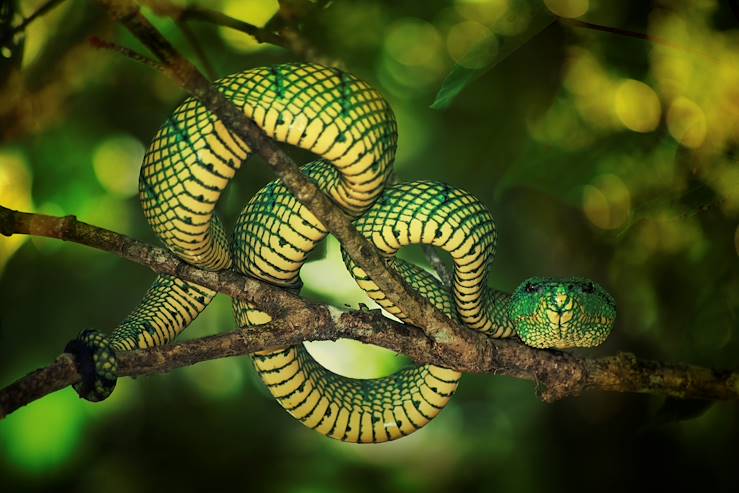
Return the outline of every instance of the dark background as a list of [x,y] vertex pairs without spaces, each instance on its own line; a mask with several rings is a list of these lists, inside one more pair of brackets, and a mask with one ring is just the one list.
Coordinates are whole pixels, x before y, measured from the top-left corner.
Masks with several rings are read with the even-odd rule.
[[[593,0],[376,2],[339,0],[325,5],[291,1],[285,8],[297,16],[301,42],[382,89],[399,120],[398,178],[441,180],[474,193],[488,205],[496,218],[500,242],[491,283],[508,291],[530,275],[585,276],[604,284],[618,301],[619,314],[614,335],[592,355],[629,351],[643,357],[735,369],[739,358],[739,165],[739,20],[727,1],[599,2]],[[99,405],[80,401],[70,388],[44,398],[0,421],[0,484],[3,491],[133,491],[226,489],[311,493],[341,491],[515,491],[622,490],[638,486],[680,490],[727,491],[738,484],[739,417],[737,403],[678,402],[659,397],[595,392],[549,405],[537,401],[532,383],[487,375],[467,375],[451,405],[428,428],[397,442],[373,446],[348,445],[324,438],[293,421],[266,393],[246,357],[207,362],[166,375],[121,380],[114,396]],[[140,45],[90,2],[67,0],[0,48],[0,201],[5,207],[68,215],[154,243],[135,196],[137,171],[147,142],[184,94],[160,73],[88,43],[92,35],[144,51]],[[154,275],[110,254],[52,240],[0,237],[0,385],[49,363],[82,328],[112,329],[138,301]],[[242,33],[195,21],[188,23],[219,76],[254,66],[300,59],[285,48],[257,44]],[[304,272],[307,297],[354,306],[363,299],[336,260],[336,243],[329,243]],[[351,343],[319,345],[313,349],[327,365],[356,376],[377,376],[397,367],[402,359],[386,351],[365,351]],[[264,164],[254,157],[235,179],[220,207],[230,225],[246,199],[273,176]],[[229,300],[221,295],[182,337],[197,337],[234,328]],[[251,23],[266,23],[278,7],[273,1],[200,2]],[[144,11],[188,57],[193,49],[171,18]],[[650,35],[648,40],[553,20],[552,13]],[[430,109],[442,87],[460,93],[443,108]],[[43,2],[20,2],[19,11],[26,16]],[[151,2],[164,15],[168,4]],[[310,157],[290,150],[303,163]],[[466,85],[458,75],[474,74]],[[406,256],[424,262],[415,250]]]

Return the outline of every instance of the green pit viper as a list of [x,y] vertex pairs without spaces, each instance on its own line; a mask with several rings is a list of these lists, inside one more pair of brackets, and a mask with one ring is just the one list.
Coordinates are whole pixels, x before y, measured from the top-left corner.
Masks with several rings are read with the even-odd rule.
[[[491,337],[507,337],[517,334],[524,343],[539,348],[596,347],[611,333],[616,309],[612,297],[596,283],[585,279],[532,278],[523,282],[511,295],[488,287],[487,274],[495,253],[496,232],[492,216],[480,201],[466,192],[438,182],[422,181],[387,186],[397,144],[396,117],[382,95],[368,84],[341,70],[312,64],[288,64],[248,70],[219,80],[215,86],[273,139],[311,152],[321,158],[301,168],[353,220],[354,224],[411,286],[449,317]],[[251,150],[193,97],[185,100],[159,129],[146,153],[140,175],[139,195],[146,219],[167,248],[182,260],[206,270],[232,269],[284,288],[300,287],[299,271],[311,251],[328,233],[322,224],[277,180],[265,186],[244,206],[230,241],[214,211],[220,196]],[[329,437],[350,442],[372,443],[398,439],[423,427],[446,406],[460,381],[461,372],[433,365],[411,366],[385,378],[353,379],[330,372],[313,359],[302,345],[252,354],[257,371],[273,396],[295,419]],[[212,300],[216,292],[169,276],[159,275],[136,309],[108,336],[93,330],[84,331],[66,347],[77,359],[83,380],[74,387],[82,398],[94,401],[105,399],[113,390],[116,379],[116,351],[152,347],[172,341]],[[411,244],[429,244],[449,252],[455,266],[451,292],[424,269],[395,257],[398,249]],[[359,285],[385,310],[407,322],[401,307],[395,306],[344,252],[345,264]],[[244,301],[234,300],[233,307],[239,327],[257,327],[271,318]]]

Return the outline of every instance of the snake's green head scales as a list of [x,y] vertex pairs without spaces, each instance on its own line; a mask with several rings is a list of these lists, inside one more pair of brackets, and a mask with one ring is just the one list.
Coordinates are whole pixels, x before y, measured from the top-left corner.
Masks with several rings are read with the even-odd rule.
[[509,304],[509,316],[523,342],[533,347],[542,348],[554,348],[591,347],[599,345],[605,340],[612,330],[616,314],[615,302],[610,294],[598,284],[587,279],[579,278],[558,279],[548,278],[530,278],[525,281],[514,291]]

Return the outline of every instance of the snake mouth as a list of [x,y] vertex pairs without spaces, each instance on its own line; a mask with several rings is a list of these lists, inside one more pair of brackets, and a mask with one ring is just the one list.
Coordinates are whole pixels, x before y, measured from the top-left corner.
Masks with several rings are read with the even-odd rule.
[[560,340],[565,340],[567,337],[573,317],[573,311],[570,309],[557,309],[555,310],[547,310],[547,319],[552,330],[559,334]]

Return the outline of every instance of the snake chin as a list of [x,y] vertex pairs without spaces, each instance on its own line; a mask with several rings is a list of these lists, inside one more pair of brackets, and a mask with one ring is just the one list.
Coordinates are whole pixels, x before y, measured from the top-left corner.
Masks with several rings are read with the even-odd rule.
[[508,308],[508,314],[516,329],[517,333],[524,343],[532,347],[564,349],[579,347],[594,347],[603,343],[612,331],[616,314],[616,307],[613,297],[603,288],[593,281],[582,278],[530,278],[525,281],[513,292]]

